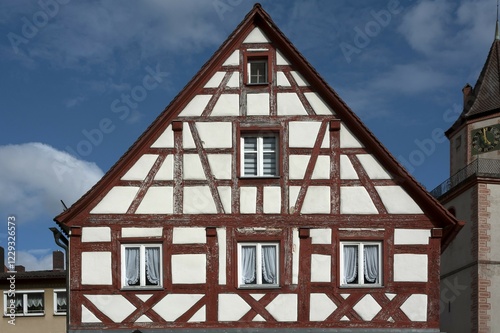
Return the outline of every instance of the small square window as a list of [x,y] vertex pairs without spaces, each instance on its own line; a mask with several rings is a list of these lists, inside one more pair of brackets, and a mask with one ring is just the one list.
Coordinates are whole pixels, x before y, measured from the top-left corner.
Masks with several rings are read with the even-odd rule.
[[54,314],[59,315],[65,315],[67,312],[67,303],[68,305],[67,298],[67,291],[63,289],[59,290],[54,290]]
[[6,291],[4,293],[4,315],[14,313],[18,316],[39,316],[44,315],[44,291],[19,291],[12,295],[10,292]]
[[279,248],[278,243],[273,243],[243,242],[238,244],[238,287],[254,287],[258,288],[267,287],[275,287],[279,286]]
[[381,242],[341,242],[340,251],[340,272],[341,276],[340,280],[341,286],[382,286],[382,267]]
[[274,133],[268,133],[266,134],[242,134],[241,137],[241,175],[245,177],[273,177],[278,176],[278,135]]
[[259,58],[260,59],[248,59],[248,84],[268,84],[268,63],[267,59],[263,59]]
[[146,245],[138,244],[129,244],[125,245],[122,245],[122,287],[160,287],[162,284],[162,256],[161,245],[157,244],[150,244]]

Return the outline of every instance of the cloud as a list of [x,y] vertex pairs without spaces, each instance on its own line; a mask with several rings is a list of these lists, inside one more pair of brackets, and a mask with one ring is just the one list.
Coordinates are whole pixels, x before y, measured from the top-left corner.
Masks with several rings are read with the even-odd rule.
[[40,249],[38,250],[20,251],[16,251],[16,264],[23,265],[26,271],[49,270],[53,270],[53,260],[52,253],[50,249]]
[[68,206],[72,204],[102,177],[103,172],[96,164],[77,159],[65,152],[59,151],[48,145],[40,143],[28,143],[24,144],[0,146],[0,200],[0,211],[10,215],[15,215],[20,223],[30,222],[42,216],[52,218],[62,211],[61,199]]

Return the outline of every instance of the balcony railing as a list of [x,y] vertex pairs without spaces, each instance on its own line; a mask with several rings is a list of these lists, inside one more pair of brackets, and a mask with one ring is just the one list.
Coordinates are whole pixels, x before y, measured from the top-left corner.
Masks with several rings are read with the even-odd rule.
[[492,159],[480,159],[478,158],[468,165],[456,173],[451,177],[439,185],[430,192],[433,197],[438,198],[446,193],[473,175],[478,176],[494,178],[500,178],[500,160]]

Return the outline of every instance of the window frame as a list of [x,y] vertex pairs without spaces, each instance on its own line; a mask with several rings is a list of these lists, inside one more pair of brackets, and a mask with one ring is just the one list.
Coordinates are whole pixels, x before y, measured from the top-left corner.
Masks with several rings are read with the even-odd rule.
[[[28,317],[31,316],[45,316],[45,308],[46,304],[45,299],[45,290],[16,290],[15,295],[23,294],[23,313],[15,313],[15,317],[22,316]],[[42,308],[41,312],[28,312],[27,303],[28,294],[42,294]],[[7,311],[7,307],[9,298],[8,296],[10,292],[9,290],[3,292],[4,298],[4,312],[3,310],[4,316],[9,316],[10,312]]]
[[[280,287],[280,280],[281,276],[280,272],[281,268],[282,268],[280,264],[281,260],[280,241],[237,241],[237,289],[274,289]],[[256,284],[245,284],[241,283],[242,279],[242,246],[256,246]],[[276,283],[270,284],[262,283],[262,260],[261,253],[263,246],[274,246],[276,250]]]
[[[281,134],[279,130],[273,129],[262,129],[258,130],[241,130],[239,133],[239,147],[240,151],[239,156],[240,164],[238,169],[240,178],[260,179],[263,178],[279,178],[281,173],[280,154],[281,154],[280,143]],[[249,137],[257,137],[257,152],[256,150],[257,158],[257,175],[245,174],[245,138]],[[263,149],[263,138],[272,136],[275,140],[275,149],[274,153],[275,161],[275,169],[273,175],[264,175],[264,165],[263,160],[265,151]]]
[[[163,244],[158,242],[150,243],[121,243],[121,276],[120,281],[122,289],[130,289],[134,290],[141,289],[163,289],[163,281],[164,277],[163,270]],[[126,280],[126,257],[125,253],[127,248],[136,248],[139,247],[140,272],[139,281],[139,285],[135,286],[127,285]],[[146,285],[146,269],[145,254],[146,248],[150,248],[152,247],[159,248],[159,252],[160,256],[159,261],[159,281],[158,285]]]
[[[65,315],[67,314],[69,302],[68,301],[68,294],[66,289],[54,289],[53,292],[53,301],[54,315]],[[66,293],[66,302],[67,302],[65,311],[58,311],[57,306],[57,294],[59,293]]]
[[[376,288],[383,287],[384,283],[383,276],[384,267],[383,266],[383,242],[378,240],[357,241],[355,240],[348,240],[344,241],[340,241],[339,250],[339,288]],[[378,277],[376,283],[365,283],[364,280],[364,265],[358,265],[358,283],[343,283],[344,269],[344,245],[358,245],[358,256],[357,260],[364,263],[364,253],[363,248],[367,245],[376,245],[378,248]],[[363,278],[360,284],[360,277],[363,277]]]
[[[247,50],[244,54],[244,82],[246,86],[265,86],[271,84],[272,72],[272,54],[271,50],[265,49],[257,49],[255,50]],[[266,65],[265,74],[266,72],[265,82],[259,82],[251,83],[251,63],[260,63],[265,61]]]

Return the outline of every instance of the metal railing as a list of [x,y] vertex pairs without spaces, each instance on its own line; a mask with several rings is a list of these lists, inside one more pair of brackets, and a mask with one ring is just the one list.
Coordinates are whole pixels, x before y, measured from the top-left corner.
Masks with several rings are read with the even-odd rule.
[[433,197],[438,198],[445,194],[453,188],[472,176],[479,176],[495,178],[500,178],[500,160],[494,159],[480,159],[478,158],[462,169],[460,170],[448,179],[439,185],[430,192]]

